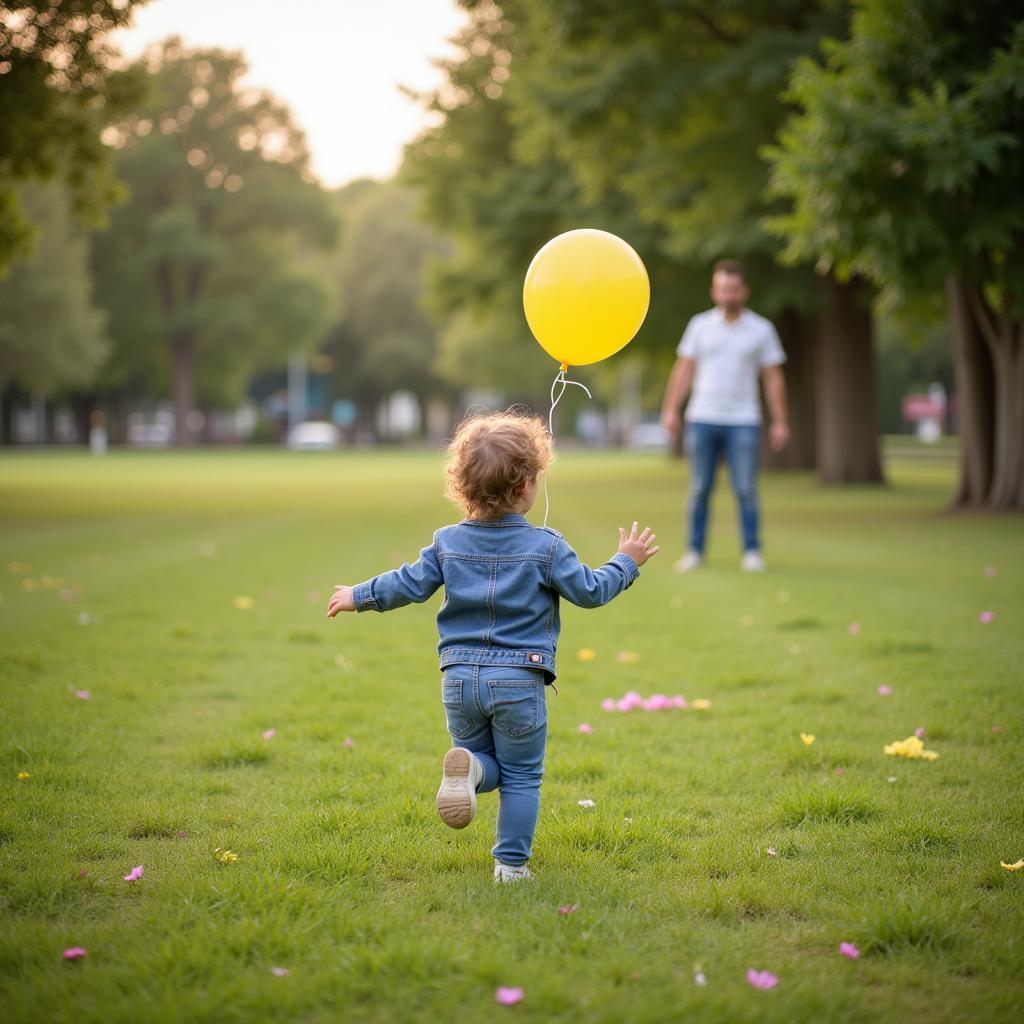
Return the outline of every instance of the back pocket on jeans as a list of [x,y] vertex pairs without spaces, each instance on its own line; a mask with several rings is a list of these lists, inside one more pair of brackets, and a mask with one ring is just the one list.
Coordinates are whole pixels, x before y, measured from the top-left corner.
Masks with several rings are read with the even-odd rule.
[[445,677],[442,683],[442,700],[446,716],[449,733],[456,738],[463,738],[469,735],[473,730],[474,724],[466,713],[463,705],[462,692],[463,682]]
[[490,690],[492,709],[492,726],[509,737],[524,735],[536,729],[539,723],[543,684],[521,682],[523,681],[490,681]]

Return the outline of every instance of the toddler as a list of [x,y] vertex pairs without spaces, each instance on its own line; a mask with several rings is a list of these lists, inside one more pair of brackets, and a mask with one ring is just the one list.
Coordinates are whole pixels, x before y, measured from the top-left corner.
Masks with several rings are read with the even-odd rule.
[[546,685],[554,682],[560,597],[586,609],[606,604],[636,581],[640,566],[659,550],[650,529],[619,530],[619,549],[600,569],[590,569],[556,530],[532,526],[523,516],[534,504],[540,479],[554,458],[553,441],[542,419],[511,410],[464,419],[448,447],[447,494],[466,514],[460,523],[439,529],[416,561],[352,587],[338,585],[327,606],[329,619],[343,611],[386,611],[427,599],[443,584],[446,593],[437,616],[442,698],[453,747],[446,753],[436,805],[442,821],[454,828],[463,828],[475,817],[477,793],[499,790],[494,880],[502,882],[526,879],[538,812],[547,732]]

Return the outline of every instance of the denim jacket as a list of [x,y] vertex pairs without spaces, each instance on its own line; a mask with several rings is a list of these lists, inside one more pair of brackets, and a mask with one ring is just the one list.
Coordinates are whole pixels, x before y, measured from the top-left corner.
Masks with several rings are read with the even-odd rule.
[[356,611],[387,611],[414,602],[424,602],[443,584],[446,593],[437,617],[441,669],[457,664],[519,666],[544,670],[551,682],[555,677],[555,657],[560,628],[559,597],[588,609],[606,604],[637,580],[640,571],[634,559],[620,552],[595,571],[586,566],[557,530],[532,526],[522,515],[510,514],[495,520],[468,520],[436,531],[431,545],[423,548],[417,561],[377,576],[352,588]]

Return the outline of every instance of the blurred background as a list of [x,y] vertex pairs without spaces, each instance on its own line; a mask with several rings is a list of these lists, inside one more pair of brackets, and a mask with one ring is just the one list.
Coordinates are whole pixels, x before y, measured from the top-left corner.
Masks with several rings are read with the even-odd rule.
[[690,316],[708,307],[710,264],[723,257],[745,261],[752,288],[751,307],[774,320],[786,349],[793,441],[769,466],[815,472],[826,484],[883,483],[885,454],[894,450],[959,464],[955,504],[1024,509],[1024,13],[1017,4],[933,0],[646,2],[535,0],[292,1],[85,0],[0,6],[0,440],[6,447],[88,446],[99,456],[113,446],[287,445],[297,449],[439,444],[468,407],[524,402],[545,411],[554,364],[532,340],[521,309],[522,280],[533,253],[555,233],[585,225],[621,234],[643,257],[652,281],[652,308],[638,338],[616,358],[579,372],[595,401],[568,394],[558,424],[562,443],[678,450],[656,418],[677,341]]

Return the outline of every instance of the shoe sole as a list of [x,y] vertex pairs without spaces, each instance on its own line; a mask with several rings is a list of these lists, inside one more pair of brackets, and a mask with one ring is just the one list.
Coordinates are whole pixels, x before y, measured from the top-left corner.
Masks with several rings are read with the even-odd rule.
[[452,828],[459,829],[466,827],[474,818],[476,807],[476,793],[470,780],[471,766],[471,755],[465,748],[453,747],[446,753],[443,764],[443,778],[435,800],[439,815],[446,825]]

